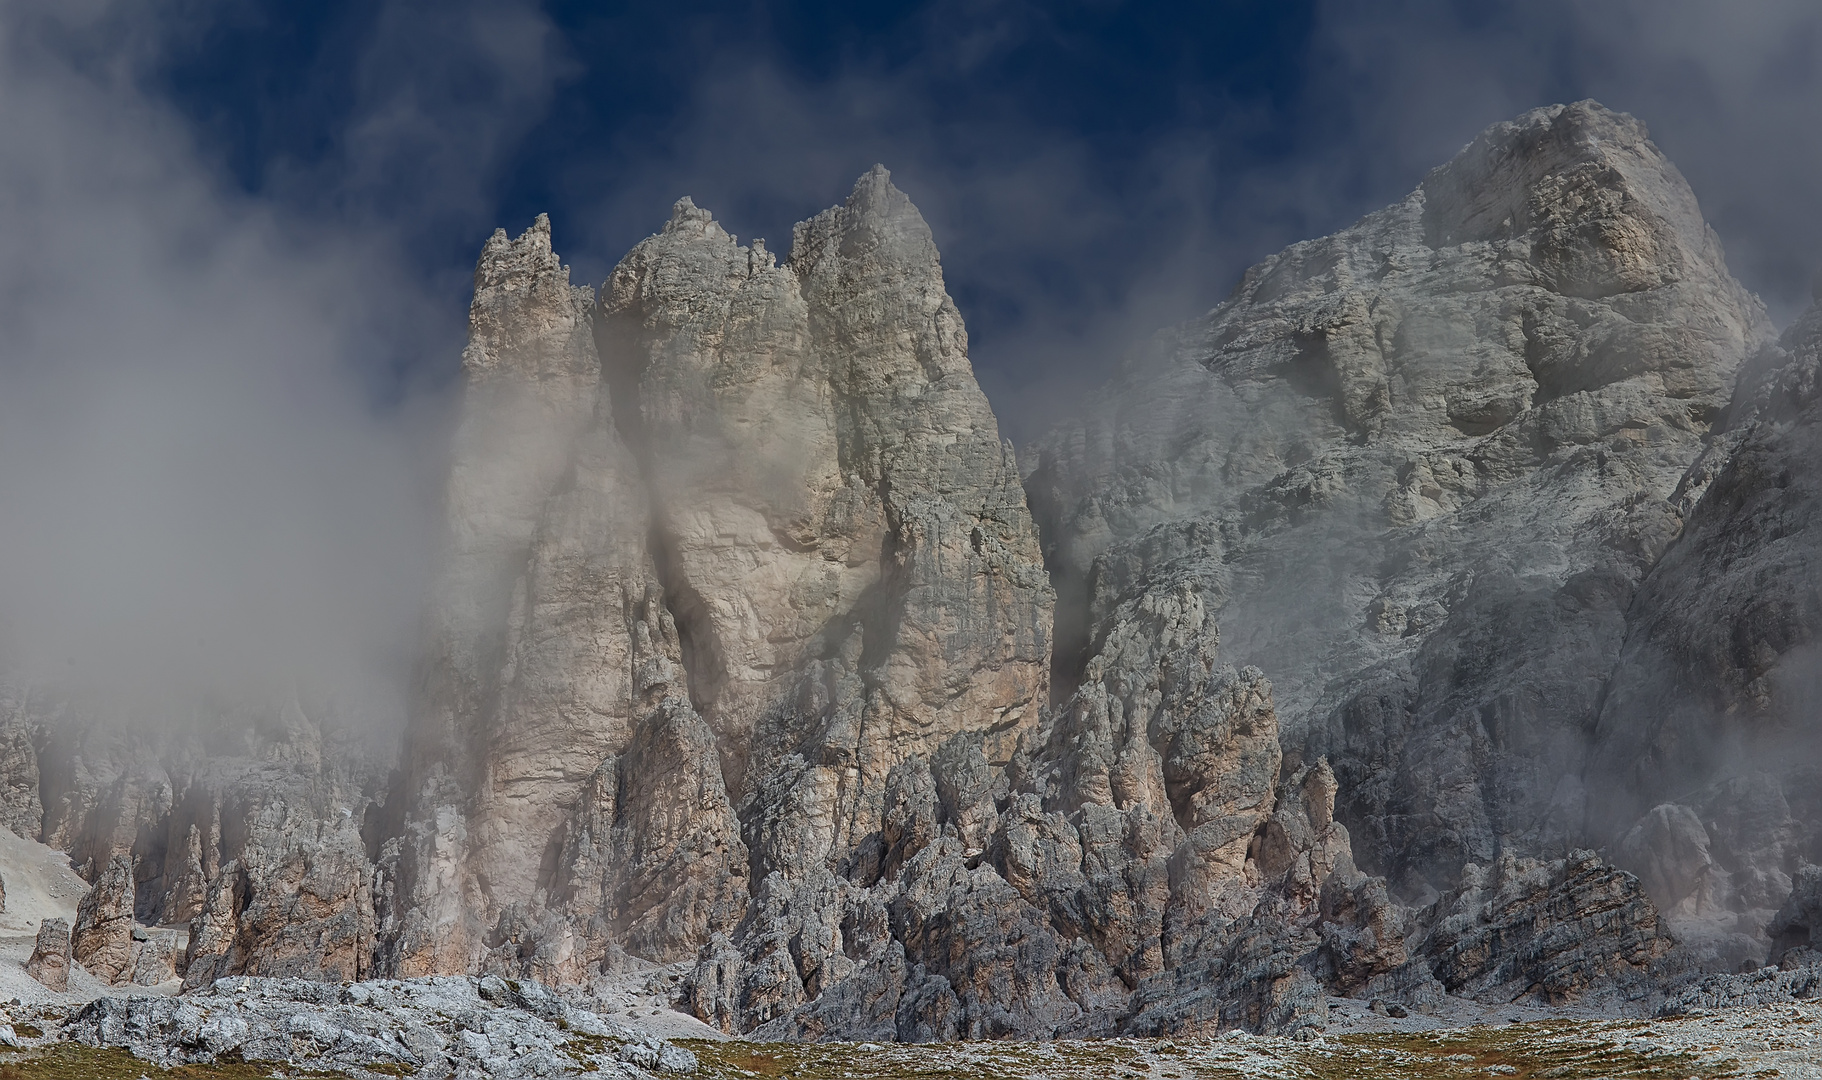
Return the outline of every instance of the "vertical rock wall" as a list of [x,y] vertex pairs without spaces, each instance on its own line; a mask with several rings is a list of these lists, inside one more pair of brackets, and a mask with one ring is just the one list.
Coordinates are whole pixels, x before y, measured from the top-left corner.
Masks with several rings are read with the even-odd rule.
[[1001,768],[1046,698],[1051,595],[1013,458],[967,365],[965,331],[946,291],[927,225],[879,169],[843,205],[799,227],[786,267],[756,243],[744,247],[688,200],[614,271],[597,308],[550,252],[547,220],[516,241],[495,235],[478,268],[464,411],[449,491],[450,541],[421,706],[408,739],[404,829],[389,850],[384,962],[404,974],[517,964],[572,977],[600,959],[609,940],[651,958],[685,957],[742,920],[750,887],[776,871],[794,878],[826,872],[879,832],[890,770],[961,732],[975,733]]
[[1028,482],[1061,596],[1057,682],[1067,688],[1095,649],[1103,595],[1117,593],[1136,565],[1168,560],[1202,580],[1232,662],[1257,664],[1273,682],[1289,748],[1302,760],[1327,755],[1340,782],[1339,816],[1352,827],[1361,857],[1410,901],[1426,901],[1508,850],[1537,856],[1581,839],[1595,776],[1584,779],[1590,737],[1640,583],[1681,529],[1691,501],[1683,481],[1727,407],[1735,373],[1770,337],[1762,307],[1734,281],[1688,187],[1635,120],[1588,102],[1537,110],[1489,129],[1403,200],[1332,236],[1295,245],[1250,269],[1232,296],[1202,319],[1171,332],[1118,376],[1088,420],[1055,434],[1033,457]]
[[1639,879],[1568,843],[1602,832],[1666,904],[1802,922],[1790,881],[1815,848],[1800,758],[1816,621],[1802,464],[1815,396],[1813,318],[1771,350],[1763,311],[1732,279],[1687,187],[1633,119],[1584,103],[1535,111],[1490,129],[1401,203],[1254,266],[1229,300],[1129,364],[1086,420],[1058,431],[1020,470],[969,367],[966,336],[926,223],[882,168],[861,177],[848,201],[797,226],[783,265],[758,239],[744,246],[688,199],[595,290],[571,284],[543,217],[517,239],[496,232],[479,259],[446,499],[448,525],[404,751],[394,774],[317,705],[264,705],[233,751],[65,719],[51,697],[0,697],[0,821],[69,850],[98,885],[75,947],[118,978],[161,978],[172,948],[162,932],[122,963],[117,939],[133,922],[190,924],[185,985],[243,972],[333,978],[488,971],[555,982],[586,980],[625,953],[688,965],[679,1004],[724,1029],[772,1037],[915,1039],[1320,1029],[1331,990],[1432,1003],[1445,991],[1495,1000],[1642,1002],[1669,968],[1669,941]]

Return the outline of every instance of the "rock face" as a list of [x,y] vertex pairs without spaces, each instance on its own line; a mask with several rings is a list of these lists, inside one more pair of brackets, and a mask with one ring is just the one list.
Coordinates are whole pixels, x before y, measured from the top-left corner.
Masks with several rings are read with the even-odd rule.
[[70,964],[72,960],[70,926],[64,919],[47,919],[42,922],[25,969],[29,975],[51,990],[61,992],[67,990]]
[[1822,439],[1822,310],[1812,308],[1742,374],[1723,432],[1685,481],[1679,499],[1692,506],[1683,535],[1645,581],[1635,605],[1632,628],[1600,713],[1591,772],[1616,778],[1594,807],[1597,835],[1620,838],[1632,859],[1664,877],[1665,904],[1680,927],[1705,938],[1724,959],[1764,953],[1759,931],[1792,893],[1793,879],[1804,864],[1822,862],[1822,795],[1817,702],[1822,694],[1822,487],[1815,470]]
[[513,988],[496,978],[381,981],[342,986],[301,979],[232,978],[185,997],[100,998],[66,1023],[62,1036],[88,1046],[122,1048],[162,1067],[246,1060],[333,1069],[364,1078],[406,1074],[435,1079],[597,1076],[639,1080],[655,1074],[687,1075],[697,1070],[695,1055],[668,1042],[614,1025],[532,983]]
[[1492,868],[1469,867],[1460,884],[1438,900],[1433,911],[1424,913],[1432,926],[1420,949],[1432,957],[1434,974],[1449,992],[1491,1003],[1504,1003],[1531,994],[1550,1004],[1600,1004],[1602,999],[1649,1000],[1671,968],[1665,964],[1673,940],[1660,929],[1658,913],[1634,876],[1601,861],[1594,852],[1583,850],[1549,863],[1505,854]]
[[1773,917],[1766,930],[1773,944],[1769,964],[1782,966],[1796,966],[1790,961],[1799,960],[1806,964],[1822,959],[1822,867],[1806,866],[1797,874],[1790,894]]
[[90,973],[110,984],[130,980],[134,965],[134,889],[133,864],[129,858],[115,857],[80,903],[71,940],[72,958]]
[[1015,465],[966,361],[966,338],[921,216],[877,169],[843,205],[799,226],[785,267],[758,242],[744,247],[688,200],[614,271],[597,310],[551,253],[547,218],[516,241],[497,233],[481,259],[465,364],[468,393],[449,490],[450,544],[423,704],[408,743],[405,830],[393,849],[385,962],[402,974],[507,964],[573,977],[598,961],[608,940],[659,960],[689,956],[745,916],[750,892],[774,873],[791,882],[828,876],[880,833],[893,768],[967,731],[1002,768],[1046,697],[1052,597]]
[[[743,246],[688,198],[594,290],[571,284],[544,217],[516,239],[498,231],[480,255],[446,500],[448,526],[412,713],[396,771],[327,706],[265,702],[232,751],[73,720],[53,695],[0,692],[0,818],[65,849],[95,884],[76,923],[75,958],[110,982],[182,980],[190,999],[97,1006],[80,1021],[92,1042],[291,1060],[278,1024],[292,1003],[332,1016],[311,1045],[367,1048],[337,1065],[438,1075],[562,1073],[563,1024],[599,1024],[523,987],[584,983],[638,957],[678,965],[678,1005],[723,1030],[766,1038],[883,1040],[1321,1031],[1333,992],[1431,1009],[1446,995],[1647,1010],[1683,966],[1664,923],[1720,911],[1701,962],[1763,948],[1769,923],[1784,963],[1804,964],[1818,912],[1815,784],[1806,782],[1817,597],[1811,461],[1821,315],[1772,344],[1762,309],[1732,279],[1687,187],[1633,119],[1581,102],[1492,127],[1402,202],[1253,267],[1230,299],[1128,364],[1094,409],[1017,462],[979,388],[928,226],[882,168],[863,176],[846,202],[798,225],[782,265],[759,239]],[[389,1023],[418,1033],[375,1049]],[[39,969],[56,975],[50,925]]]
[[1340,784],[1339,810],[1368,869],[1388,875],[1399,895],[1420,903],[1453,886],[1467,864],[1490,865],[1505,850],[1537,855],[1581,838],[1589,797],[1583,771],[1604,688],[1628,640],[1627,610],[1694,502],[1684,477],[1727,408],[1735,371],[1771,336],[1763,310],[1732,278],[1687,186],[1634,119],[1585,103],[1538,110],[1488,130],[1404,200],[1333,236],[1296,245],[1250,269],[1233,295],[1204,318],[1162,337],[1103,394],[1109,406],[1052,437],[1031,459],[1028,483],[1060,594],[1057,685],[1090,681],[1105,595],[1138,564],[1201,580],[1232,662],[1257,664],[1274,683],[1287,746],[1306,760],[1326,755]]
[[[191,723],[104,723],[47,694],[16,694],[20,757],[7,765],[34,779],[37,813],[16,821],[23,834],[71,852],[73,863],[96,884],[92,911],[77,921],[77,959],[109,981],[137,981],[187,972],[194,987],[222,975],[256,972],[348,979],[370,976],[374,960],[373,870],[363,829],[379,830],[388,759],[353,722],[327,706],[287,701],[258,703]],[[135,925],[190,925],[190,949],[180,955],[166,930],[135,940]],[[104,951],[106,959],[83,959],[90,948]]]
[[[483,970],[562,981],[584,979],[620,950],[660,960],[696,957],[685,1005],[726,1030],[784,1036],[911,1039],[1321,1026],[1324,978],[1339,970],[1358,983],[1406,962],[1401,923],[1382,886],[1353,868],[1347,832],[1333,818],[1336,778],[1322,761],[1284,768],[1271,688],[1260,672],[1219,663],[1214,613],[1222,586],[1157,550],[1139,554],[1100,598],[1098,650],[1068,699],[1050,706],[1053,598],[1015,462],[968,367],[965,335],[923,218],[877,168],[845,203],[799,226],[782,267],[759,241],[744,247],[688,199],[617,267],[593,308],[552,252],[547,219],[516,240],[496,234],[477,269],[465,403],[449,490],[450,537],[422,703],[407,744],[399,833],[380,850],[379,965],[400,974]],[[1172,1013],[1169,1000],[1192,962],[1251,1004]]]

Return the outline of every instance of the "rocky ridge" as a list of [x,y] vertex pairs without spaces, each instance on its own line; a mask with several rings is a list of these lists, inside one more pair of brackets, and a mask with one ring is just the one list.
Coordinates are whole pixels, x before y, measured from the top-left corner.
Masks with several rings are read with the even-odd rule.
[[575,1076],[641,1078],[695,1073],[695,1055],[673,1043],[613,1024],[535,984],[509,984],[497,978],[472,979],[441,977],[406,981],[378,980],[343,986],[310,980],[234,977],[182,997],[99,998],[63,1023],[56,1037],[94,1047],[119,1047],[161,1067],[245,1060],[334,1071],[361,1079],[408,1074],[436,1080]]
[[[1264,261],[1207,317],[1164,335],[1117,377],[1102,409],[1052,436],[1020,465],[975,381],[929,228],[882,168],[863,176],[846,202],[798,226],[783,264],[758,239],[745,246],[688,199],[595,290],[571,285],[543,217],[517,239],[498,231],[480,258],[447,497],[449,526],[414,712],[393,774],[325,705],[261,707],[235,755],[74,721],[54,698],[14,694],[0,719],[0,814],[71,855],[97,885],[75,927],[75,962],[113,982],[162,976],[170,942],[150,925],[186,926],[182,984],[196,994],[230,976],[505,978],[583,984],[640,958],[676,966],[675,1005],[728,1032],[806,1040],[1165,1035],[1241,1028],[1309,1038],[1327,1024],[1331,993],[1428,1011],[1460,997],[1650,1012],[1691,965],[1728,965],[1812,925],[1794,886],[1815,842],[1800,769],[1756,785],[1736,762],[1797,761],[1813,610],[1802,475],[1817,352],[1808,319],[1774,345],[1763,311],[1733,280],[1687,186],[1631,118],[1583,103],[1538,110],[1489,130],[1399,204]],[[1670,665],[1703,682],[1665,710],[1654,673]],[[1767,573],[1789,579],[1770,607],[1754,598]],[[1711,593],[1735,621],[1700,618]]]
[[1341,784],[1340,816],[1402,896],[1419,900],[1449,888],[1469,862],[1486,865],[1508,847],[1533,856],[1583,839],[1587,734],[1627,637],[1627,611],[1645,576],[1677,535],[1695,494],[1679,486],[1728,407],[1734,374],[1771,336],[1763,310],[1732,278],[1687,186],[1634,119],[1585,103],[1538,110],[1489,130],[1402,201],[1333,236],[1296,245],[1249,270],[1234,295],[1204,318],[1162,337],[1109,387],[1112,407],[1054,435],[1034,456],[1029,481],[1061,592],[1072,598],[1075,641],[1060,639],[1059,671],[1073,667],[1104,631],[1109,593],[1156,565],[1206,580],[1231,658],[1259,664],[1273,680],[1293,753],[1328,757]]

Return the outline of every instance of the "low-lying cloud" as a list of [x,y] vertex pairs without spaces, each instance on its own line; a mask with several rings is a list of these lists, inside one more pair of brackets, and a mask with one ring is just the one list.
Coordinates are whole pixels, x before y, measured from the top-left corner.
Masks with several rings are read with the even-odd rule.
[[1216,304],[1246,265],[1288,243],[1330,231],[1400,196],[1487,124],[1550,101],[1592,96],[1641,116],[1694,185],[1740,276],[1785,320],[1807,301],[1822,234],[1810,181],[1822,168],[1810,121],[1822,104],[1822,16],[1802,2],[1475,5],[1419,0],[1387,5],[1318,4],[1290,95],[1203,99],[1114,160],[1103,139],[1021,113],[1017,96],[967,90],[1055,30],[1038,6],[931,4],[892,56],[853,53],[811,78],[766,46],[710,41],[697,48],[688,91],[662,123],[632,126],[565,156],[539,184],[550,205],[521,206],[507,195],[520,145],[560,109],[582,72],[613,57],[578,54],[538,3],[383,4],[362,22],[346,111],[324,152],[308,159],[272,152],[252,185],[230,179],[220,150],[175,107],[154,73],[239,10],[217,3],[26,2],[0,11],[0,229],[9,241],[0,258],[0,667],[29,680],[114,688],[125,701],[202,686],[263,686],[308,677],[363,686],[403,709],[423,583],[437,543],[441,448],[472,252],[496,223],[519,232],[538,208],[554,212],[558,251],[594,283],[686,193],[735,230],[785,249],[790,224],[840,199],[857,174],[881,160],[931,220],[953,290],[975,335],[975,365],[1010,434],[1028,440],[1081,401],[1146,334]]
[[[347,697],[376,724],[396,722],[414,653],[421,584],[437,543],[436,506],[446,381],[390,379],[394,369],[434,371],[460,349],[460,326],[433,287],[400,259],[400,236],[417,219],[379,220],[379,183],[361,170],[402,145],[434,165],[440,132],[401,91],[375,95],[350,138],[355,154],[332,176],[317,174],[311,199],[254,198],[226,183],[183,119],[144,84],[167,22],[208,9],[23,3],[0,18],[0,236],[0,446],[0,665],[10,683],[77,695],[118,716],[153,715],[208,695],[267,695],[299,689]],[[459,184],[426,213],[472,211]]]

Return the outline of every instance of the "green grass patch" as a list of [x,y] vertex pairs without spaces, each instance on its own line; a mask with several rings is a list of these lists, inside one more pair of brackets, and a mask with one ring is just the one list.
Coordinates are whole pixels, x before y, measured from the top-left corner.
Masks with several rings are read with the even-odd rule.
[[[163,1069],[119,1049],[99,1049],[72,1043],[59,1043],[43,1049],[10,1056],[0,1064],[0,1080],[139,1080],[143,1077],[153,1080],[261,1080],[278,1075],[303,1078],[343,1077],[347,1074],[295,1068],[277,1062],[225,1060],[210,1064],[195,1064]],[[384,1067],[369,1070],[403,1076]]]
[[[1694,1075],[1714,1080],[1741,1075],[1737,1068],[1678,1052],[1644,1053],[1573,1021],[1564,1020],[1502,1027],[1451,1029],[1422,1033],[1372,1033],[1338,1036],[1312,1043],[1238,1044],[1204,1039],[968,1043],[923,1045],[797,1044],[684,1040],[702,1064],[701,1080],[1014,1080],[1037,1075],[1105,1080],[1225,1080],[1254,1075],[1263,1066],[1295,1080],[1561,1080],[1677,1080]],[[1245,1053],[1260,1055],[1243,1064]]]

